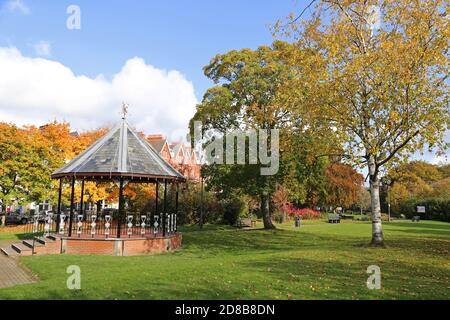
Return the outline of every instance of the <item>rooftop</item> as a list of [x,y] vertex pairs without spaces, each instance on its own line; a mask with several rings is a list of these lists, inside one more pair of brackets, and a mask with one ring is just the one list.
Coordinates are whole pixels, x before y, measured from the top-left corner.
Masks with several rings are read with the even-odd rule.
[[63,167],[57,170],[52,174],[52,178],[79,176],[93,176],[119,176],[132,178],[139,177],[158,179],[159,178],[163,179],[184,180],[185,178],[166,161],[160,156],[159,151],[154,149],[141,135],[135,132],[129,125],[127,121],[124,119],[105,135],[94,143],[87,149]]

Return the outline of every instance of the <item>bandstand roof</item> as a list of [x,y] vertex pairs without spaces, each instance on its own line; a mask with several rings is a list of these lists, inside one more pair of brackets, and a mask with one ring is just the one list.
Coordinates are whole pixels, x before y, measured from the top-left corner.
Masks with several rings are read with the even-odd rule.
[[124,119],[105,135],[99,139],[83,152],[63,167],[53,172],[52,178],[73,177],[88,178],[92,177],[93,179],[104,178],[122,177],[130,179],[134,179],[145,178],[153,180],[160,179],[166,179],[184,181],[185,177],[177,171],[165,160],[158,153],[144,138],[130,127],[127,121]]

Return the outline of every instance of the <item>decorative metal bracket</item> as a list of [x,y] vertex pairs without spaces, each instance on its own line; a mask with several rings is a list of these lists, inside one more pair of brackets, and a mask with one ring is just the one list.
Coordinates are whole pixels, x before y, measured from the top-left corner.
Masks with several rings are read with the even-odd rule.
[[91,233],[92,237],[94,237],[96,233],[96,223],[97,217],[96,215],[92,215],[91,218]]
[[78,237],[80,237],[82,232],[83,226],[83,215],[77,215],[77,231]]
[[130,237],[132,235],[133,219],[134,217],[132,215],[128,215],[127,218],[127,227],[128,227],[127,231],[127,235]]
[[158,232],[159,222],[158,224],[159,218],[159,216],[155,215],[154,218],[154,225],[153,223],[154,229],[154,234],[157,234]]
[[66,216],[65,214],[61,214],[60,216],[59,233],[60,234],[64,234],[65,232],[65,222]]
[[145,235],[145,231],[147,216],[143,215],[141,215],[141,235]]
[[50,235],[50,230],[53,219],[52,221],[52,213],[46,213],[44,229],[45,235],[48,236]]

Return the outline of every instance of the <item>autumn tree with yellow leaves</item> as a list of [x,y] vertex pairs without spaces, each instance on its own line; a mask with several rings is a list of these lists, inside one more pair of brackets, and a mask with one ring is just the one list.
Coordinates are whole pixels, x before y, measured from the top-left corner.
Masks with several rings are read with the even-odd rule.
[[[22,204],[47,200],[56,203],[58,186],[58,182],[51,179],[51,173],[62,166],[86,148],[106,132],[106,128],[84,132],[78,135],[71,134],[69,123],[52,122],[44,126],[38,127],[32,126],[18,127],[12,124],[0,123],[0,204],[9,205],[15,202]],[[88,182],[85,189],[90,195],[92,202],[105,198],[107,194],[104,186]]]
[[426,148],[441,151],[446,150],[444,135],[450,124],[448,80],[449,72],[449,39],[450,31],[448,2],[440,0],[391,0],[381,1],[322,0],[312,1],[308,7],[313,13],[309,19],[294,15],[286,21],[279,21],[274,29],[279,35],[292,36],[294,48],[289,47],[289,52],[283,56],[296,74],[289,83],[285,83],[285,101],[303,116],[308,113],[312,122],[326,123],[335,130],[339,139],[345,146],[345,152],[342,156],[367,169],[370,186],[372,219],[372,245],[383,245],[379,190],[380,186],[380,171],[415,151]]

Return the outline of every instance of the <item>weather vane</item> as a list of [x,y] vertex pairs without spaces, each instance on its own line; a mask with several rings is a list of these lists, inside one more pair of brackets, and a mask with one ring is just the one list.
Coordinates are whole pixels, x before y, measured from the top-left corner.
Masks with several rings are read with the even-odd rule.
[[122,105],[122,119],[125,119],[128,112],[129,105],[127,103],[123,102]]

